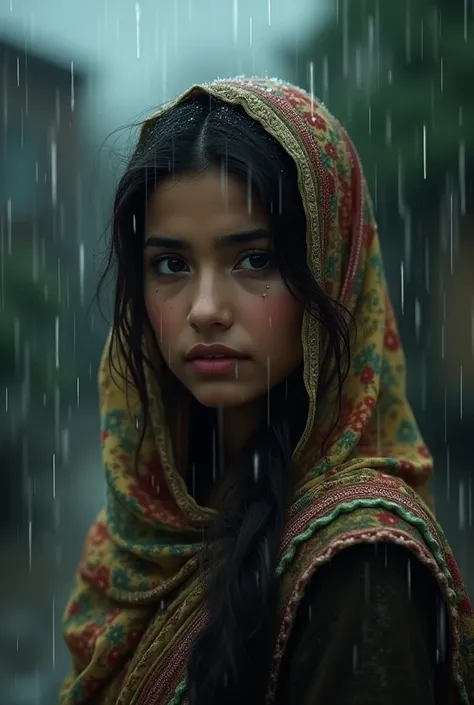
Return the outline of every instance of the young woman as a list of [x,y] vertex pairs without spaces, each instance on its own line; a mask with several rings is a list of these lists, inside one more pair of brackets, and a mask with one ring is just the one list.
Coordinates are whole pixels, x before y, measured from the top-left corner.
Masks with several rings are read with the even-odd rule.
[[73,657],[73,671],[62,691],[61,704],[206,705],[276,703],[280,705],[474,703],[474,621],[470,603],[446,540],[429,507],[428,483],[433,465],[406,399],[404,359],[386,284],[373,211],[357,154],[348,136],[324,106],[294,86],[268,80],[232,80],[194,87],[147,121],[116,195],[109,268],[116,273],[114,321],[100,369],[103,453],[108,492],[107,506],[91,528],[65,620],[65,636]]

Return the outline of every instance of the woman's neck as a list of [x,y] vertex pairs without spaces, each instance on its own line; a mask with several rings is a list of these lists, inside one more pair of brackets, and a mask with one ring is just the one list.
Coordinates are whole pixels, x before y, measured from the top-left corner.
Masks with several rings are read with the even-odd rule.
[[219,434],[223,464],[225,468],[232,466],[252,436],[257,430],[264,420],[265,416],[265,399],[264,397],[246,405],[237,407],[227,408],[220,408],[217,413]]

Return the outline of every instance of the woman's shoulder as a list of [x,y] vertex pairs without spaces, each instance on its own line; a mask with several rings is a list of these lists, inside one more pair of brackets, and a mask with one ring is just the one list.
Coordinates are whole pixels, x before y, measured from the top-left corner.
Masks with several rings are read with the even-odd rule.
[[[320,571],[315,573],[308,587],[308,595],[317,588],[323,574],[325,580],[331,583],[337,584],[340,592],[344,592],[348,587],[347,582],[348,577],[352,581],[375,584],[386,589],[403,588],[402,592],[407,594],[428,583],[435,587],[435,581],[430,571],[411,550],[404,546],[396,543],[388,542],[362,543],[356,544],[345,548],[336,553],[331,559],[321,566]],[[339,580],[344,575],[347,581]]]
[[438,609],[441,591],[429,568],[423,564],[413,552],[404,546],[388,542],[378,542],[371,544],[359,544],[344,548],[316,570],[308,584],[297,613],[297,619],[301,619],[301,612],[321,603],[322,597],[327,607],[340,613],[343,604],[349,605],[359,613],[385,605],[391,614],[386,616],[393,620],[396,614],[402,612],[405,616],[407,609],[411,612],[419,605],[424,613]]
[[293,701],[308,705],[319,702],[376,703],[417,702],[421,705],[433,703],[439,677],[438,661],[443,660],[439,636],[440,612],[442,601],[441,592],[431,573],[407,547],[389,543],[356,544],[343,549],[314,572],[298,608],[282,664],[278,702],[282,705],[288,701],[290,684],[301,693],[301,698],[293,697]]

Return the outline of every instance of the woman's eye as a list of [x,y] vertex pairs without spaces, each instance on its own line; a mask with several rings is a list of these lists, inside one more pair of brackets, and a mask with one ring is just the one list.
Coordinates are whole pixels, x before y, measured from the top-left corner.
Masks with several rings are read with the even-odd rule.
[[272,258],[270,253],[266,252],[256,252],[248,255],[241,259],[239,263],[237,268],[249,271],[256,271],[269,268],[272,264]]
[[170,256],[161,256],[152,261],[151,265],[156,274],[165,276],[168,275],[178,274],[187,271],[187,266],[185,262],[179,258]]

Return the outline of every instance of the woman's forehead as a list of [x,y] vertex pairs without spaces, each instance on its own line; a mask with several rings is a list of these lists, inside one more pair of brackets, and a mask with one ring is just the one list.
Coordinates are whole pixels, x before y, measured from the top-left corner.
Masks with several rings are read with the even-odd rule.
[[170,177],[157,186],[147,206],[147,220],[145,238],[153,234],[192,240],[205,235],[212,239],[234,233],[260,229],[268,230],[268,220],[264,210],[255,194],[249,194],[246,185],[231,175],[226,174],[224,179],[219,171],[210,170],[197,174],[187,174],[180,177]]

